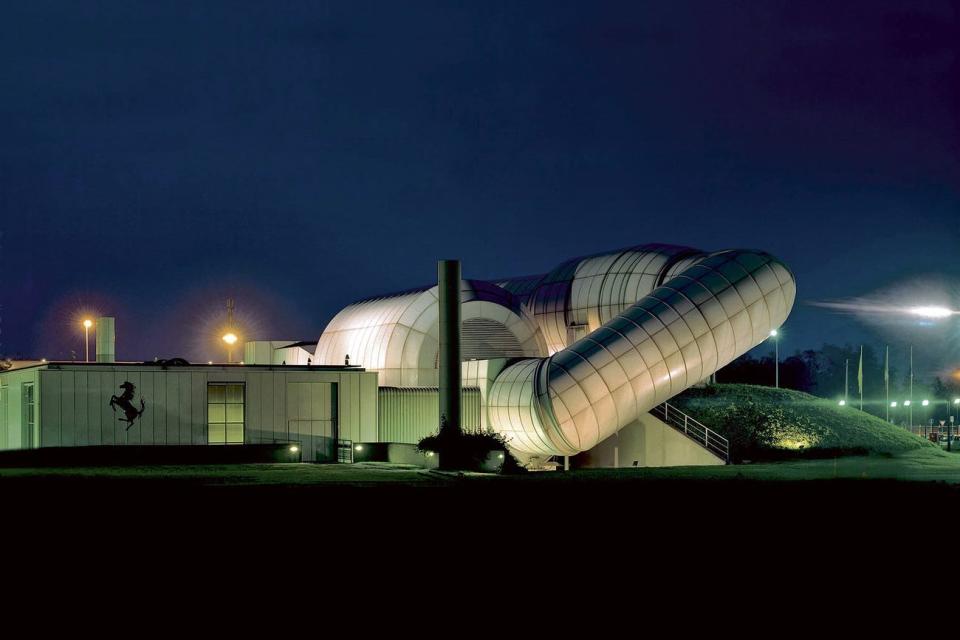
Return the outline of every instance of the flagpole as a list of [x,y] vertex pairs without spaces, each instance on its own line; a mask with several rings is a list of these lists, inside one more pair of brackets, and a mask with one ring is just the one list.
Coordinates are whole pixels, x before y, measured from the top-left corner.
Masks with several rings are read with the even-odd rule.
[[847,403],[848,401],[849,379],[849,361],[848,357],[845,361],[845,387],[844,402]]
[[913,427],[912,417],[913,407],[913,386],[914,376],[913,353],[913,347],[911,344],[910,349],[910,366],[909,389],[909,398],[910,402],[909,417],[910,429],[912,433]]
[[860,355],[858,371],[858,383],[860,398],[860,410],[863,411],[863,345],[861,345],[860,351]]
[[889,345],[886,346],[885,361],[885,366],[884,375],[886,399],[886,419],[888,423],[890,421],[889,412],[890,405],[889,398]]

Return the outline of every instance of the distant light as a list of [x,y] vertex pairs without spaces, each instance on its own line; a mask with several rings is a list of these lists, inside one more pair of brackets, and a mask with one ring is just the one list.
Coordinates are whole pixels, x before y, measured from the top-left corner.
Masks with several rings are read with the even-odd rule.
[[41,362],[46,363],[47,361],[47,359],[42,357]]
[[238,337],[234,333],[230,332],[222,336],[222,340],[229,345],[233,345],[238,341]]
[[953,400],[953,404],[958,405],[960,405],[960,398],[957,398]]
[[212,365],[213,363],[212,361],[208,361],[208,365]]
[[85,319],[83,322],[83,326],[88,329],[92,327],[93,323],[90,319]]
[[245,364],[244,361],[239,361],[241,362],[238,364],[243,365]]
[[919,306],[908,309],[908,313],[925,318],[938,319],[948,317],[954,314],[952,310],[944,307],[932,306]]
[[840,400],[838,404],[841,406],[845,406],[846,405],[846,401],[844,400]]
[[288,448],[291,453],[295,453],[299,452],[300,448],[296,445],[292,445]]
[[505,456],[504,457],[504,453],[500,453],[498,457],[499,457],[499,459],[503,460]]
[[363,451],[363,445],[359,444],[355,446],[355,451],[359,452],[362,451]]
[[893,408],[896,408],[898,405],[899,404],[895,401],[894,401],[889,405]]
[[929,400],[925,399],[921,402],[922,406],[928,406],[929,404]]
[[779,332],[775,329],[771,330],[769,335],[772,337],[777,337],[778,333]]
[[903,402],[904,406],[910,406],[911,404],[911,402],[912,401],[908,400]]
[[434,456],[434,452],[433,451],[429,451],[426,453],[427,457],[432,457]]

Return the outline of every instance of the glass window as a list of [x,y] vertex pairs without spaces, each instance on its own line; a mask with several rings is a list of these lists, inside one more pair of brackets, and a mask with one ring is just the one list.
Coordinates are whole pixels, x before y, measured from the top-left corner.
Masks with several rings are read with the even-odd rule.
[[21,448],[33,448],[39,445],[35,437],[35,404],[34,387],[33,383],[23,383],[22,405],[23,417],[22,423],[23,427],[23,437],[21,443]]
[[244,385],[240,383],[208,383],[207,391],[208,409],[208,444],[242,444],[244,440]]

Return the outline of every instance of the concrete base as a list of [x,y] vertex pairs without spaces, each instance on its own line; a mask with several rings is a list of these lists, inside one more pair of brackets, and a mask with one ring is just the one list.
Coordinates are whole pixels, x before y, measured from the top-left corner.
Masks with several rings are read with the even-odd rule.
[[611,468],[644,467],[722,465],[726,462],[684,435],[650,414],[644,414],[640,419],[627,426],[592,449],[571,458],[571,466],[575,468]]

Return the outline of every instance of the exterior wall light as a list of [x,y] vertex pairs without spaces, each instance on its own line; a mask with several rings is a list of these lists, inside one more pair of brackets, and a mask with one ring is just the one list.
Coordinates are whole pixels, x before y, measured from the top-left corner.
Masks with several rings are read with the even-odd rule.
[[359,452],[362,451],[363,451],[363,445],[359,444],[355,446],[355,451]]
[[300,448],[296,445],[292,445],[288,448],[291,453],[295,453],[299,452]]

